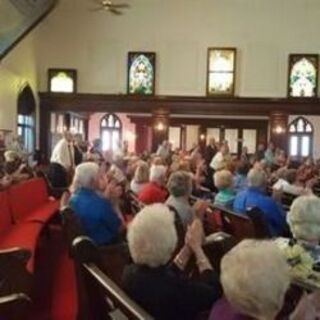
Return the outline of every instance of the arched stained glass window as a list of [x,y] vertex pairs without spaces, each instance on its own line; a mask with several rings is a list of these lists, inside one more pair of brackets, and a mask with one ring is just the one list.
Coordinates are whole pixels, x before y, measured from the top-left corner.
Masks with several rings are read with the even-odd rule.
[[76,70],[72,69],[49,69],[48,73],[49,79],[48,81],[49,85],[49,89],[48,87],[49,92],[62,93],[74,93],[76,92],[77,74]]
[[288,95],[291,97],[315,97],[317,94],[318,72],[318,55],[290,55],[289,60],[289,82]]
[[115,151],[119,148],[122,134],[122,126],[121,121],[117,115],[113,114],[107,114],[102,118],[100,126],[102,145],[102,147],[104,151],[109,150]]
[[155,53],[142,52],[138,53],[131,52],[129,53],[128,70],[128,93],[133,94],[150,95],[154,94],[155,80]]
[[300,158],[312,156],[313,138],[313,132],[314,132],[312,124],[306,119],[302,117],[298,117],[293,121],[289,125],[289,154],[293,157]]

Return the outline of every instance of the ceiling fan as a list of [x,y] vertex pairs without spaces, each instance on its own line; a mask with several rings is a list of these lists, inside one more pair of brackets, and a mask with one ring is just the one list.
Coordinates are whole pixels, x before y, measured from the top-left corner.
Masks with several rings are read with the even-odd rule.
[[121,15],[124,13],[120,10],[122,9],[125,9],[130,7],[129,4],[125,3],[121,3],[117,4],[113,3],[113,1],[109,0],[93,0],[93,2],[98,6],[96,7],[88,10],[93,11],[100,11],[105,10],[117,15]]

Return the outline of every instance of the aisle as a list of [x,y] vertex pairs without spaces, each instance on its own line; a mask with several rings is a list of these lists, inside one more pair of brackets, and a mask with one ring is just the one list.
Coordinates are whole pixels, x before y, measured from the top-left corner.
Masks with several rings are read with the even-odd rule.
[[50,229],[50,238],[45,238],[40,247],[37,253],[36,262],[36,268],[34,300],[34,306],[28,320],[72,320],[76,318],[77,302],[75,276],[72,262],[68,256],[67,249],[63,243],[62,232],[60,228],[55,227]]

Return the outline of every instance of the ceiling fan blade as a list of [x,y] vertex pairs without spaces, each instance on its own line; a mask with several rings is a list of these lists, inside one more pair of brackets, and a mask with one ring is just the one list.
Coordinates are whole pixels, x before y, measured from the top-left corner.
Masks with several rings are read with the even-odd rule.
[[120,11],[112,7],[109,7],[109,11],[117,15],[121,15],[124,14]]

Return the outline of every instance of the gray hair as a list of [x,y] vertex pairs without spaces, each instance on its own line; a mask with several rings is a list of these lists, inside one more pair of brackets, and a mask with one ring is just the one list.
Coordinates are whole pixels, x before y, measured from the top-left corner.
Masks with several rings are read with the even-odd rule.
[[175,197],[189,196],[191,194],[192,190],[192,177],[190,173],[183,171],[177,171],[173,173],[170,176],[167,187],[171,195]]
[[314,241],[320,241],[320,199],[314,195],[308,195],[306,196],[300,196],[299,198],[295,199],[291,206],[290,210],[287,215],[287,221],[290,227],[291,231],[293,235],[297,240]]
[[270,241],[266,241],[244,240],[225,255],[222,260],[221,265],[221,281],[225,295],[229,302],[241,313],[259,319],[273,319],[280,310],[283,304],[285,294],[289,286],[289,269],[285,258],[274,242]]
[[78,190],[82,188],[91,188],[93,187],[93,183],[97,176],[100,170],[99,166],[96,163],[92,162],[88,162],[80,164],[76,167],[74,176],[71,188],[72,192],[76,192]]
[[143,208],[135,217],[129,226],[127,236],[130,253],[133,260],[136,264],[145,265],[152,267],[158,267],[166,264],[170,259],[177,245],[177,235],[174,222],[174,214],[163,204],[154,204]]
[[263,170],[253,168],[255,169],[251,169],[248,174],[248,185],[251,187],[259,188],[263,188],[266,184],[267,182],[267,178],[266,174]]
[[149,181],[149,167],[147,163],[143,161],[140,161],[137,166],[134,175],[134,181],[137,183],[144,183]]
[[167,170],[165,166],[161,165],[152,165],[150,169],[150,181],[154,182],[158,182],[161,183],[165,180],[166,172]]

